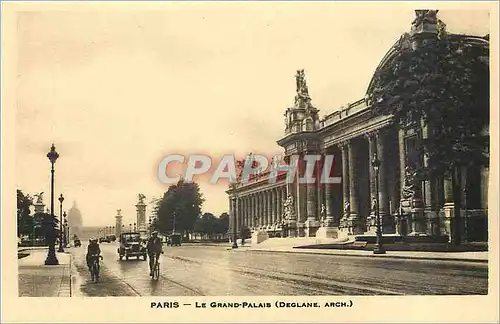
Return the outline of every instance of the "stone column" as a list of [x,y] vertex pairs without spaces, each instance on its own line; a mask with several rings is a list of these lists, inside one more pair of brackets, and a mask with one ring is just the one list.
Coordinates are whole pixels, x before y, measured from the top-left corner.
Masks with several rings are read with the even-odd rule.
[[250,213],[250,195],[246,195],[244,198],[245,210],[245,214],[244,225],[248,227],[250,227],[249,217]]
[[299,159],[299,163],[297,169],[297,182],[295,202],[296,202],[296,221],[297,233],[299,237],[305,236],[304,228],[307,215],[304,215],[304,204],[307,200],[303,199],[307,197],[307,191],[306,184],[301,184],[298,180],[304,176],[305,170],[305,164],[302,153]]
[[263,221],[263,197],[262,192],[259,192],[257,195],[257,223],[256,225],[259,229],[261,225],[262,227]]
[[233,215],[234,215],[233,211],[233,207],[232,196],[229,196],[229,229],[228,227],[229,241],[232,242],[233,242],[233,236],[232,234],[234,230],[233,228],[234,226],[234,222]]
[[146,206],[147,206],[144,202],[140,201],[136,206],[137,214],[137,230],[144,234],[146,233],[145,219],[146,213]]
[[267,226],[268,226],[272,225],[273,211],[273,205],[272,190],[268,190],[267,193],[267,204],[268,208],[267,219]]
[[271,212],[269,213],[271,217],[269,223],[272,225],[274,225],[274,219],[276,216],[276,189],[271,189],[269,192],[269,197],[271,201]]
[[444,194],[444,202],[445,202],[443,210],[444,210],[444,233],[442,234],[448,235],[449,241],[451,244],[453,235],[454,235],[453,230],[454,208],[453,190],[452,181],[449,176],[445,176],[443,180]]
[[[338,228],[339,224],[335,221],[333,213],[333,184],[326,183],[322,186],[324,186],[325,194],[323,203],[325,207],[325,217],[324,222],[321,227],[316,231],[316,237],[321,238],[339,238],[339,233]],[[319,208],[320,214],[321,212],[321,205]],[[323,217],[321,214],[319,217]]]
[[242,196],[243,210],[243,216],[242,226],[248,226],[248,196],[244,196],[243,198]]
[[256,223],[255,218],[257,214],[256,209],[256,196],[257,195],[253,194],[251,196],[251,226],[254,227],[256,226]]
[[349,209],[351,208],[346,208],[349,203],[350,196],[350,192],[349,181],[350,183],[349,174],[349,160],[348,155],[349,148],[346,141],[340,144],[342,155],[342,175],[343,197],[343,213],[341,219],[340,226],[344,231],[348,232],[348,224],[347,224],[349,217]]
[[387,166],[386,154],[385,139],[386,133],[383,129],[376,132],[377,140],[377,154],[380,161],[379,174],[379,212],[382,224],[383,233],[392,233],[393,224],[389,210],[389,201],[387,193],[387,173],[388,175]]
[[405,236],[411,232],[411,217],[408,217],[408,212],[411,205],[411,202],[404,198],[403,191],[405,184],[406,174],[405,176],[406,168],[406,154],[404,138],[404,130],[400,129],[398,131],[398,137],[400,172],[400,201],[398,213],[397,228],[396,233]]
[[311,237],[315,236],[317,230],[319,226],[319,223],[317,219],[316,206],[317,201],[316,192],[317,187],[315,183],[307,184],[307,219],[305,228],[306,232],[306,236]]
[[314,237],[320,225],[318,220],[317,205],[318,194],[317,192],[318,186],[317,182],[320,182],[318,178],[318,164],[316,161],[313,172],[316,181],[311,183],[306,183],[306,193],[307,201],[306,205],[307,209],[307,219],[305,225],[305,235],[308,237]]
[[116,221],[115,222],[115,234],[118,240],[120,238],[122,226],[122,220],[123,216],[121,214],[121,209],[119,209],[117,210],[117,214],[115,217]]
[[357,157],[356,152],[355,146],[353,140],[350,140],[348,145],[349,157],[349,184],[350,194],[349,198],[350,208],[349,225],[350,229],[350,233],[356,235],[362,233],[362,229],[357,211],[357,204],[356,197],[357,199],[356,180],[356,169],[355,162]]
[[279,201],[279,219],[280,221],[283,219],[284,209],[283,203],[286,198],[286,188],[284,188],[282,187],[279,192],[280,192]]
[[233,224],[234,226],[232,230],[232,237],[237,239],[238,237],[239,227],[238,218],[239,210],[238,206],[239,208],[238,202],[239,204],[239,199],[236,197],[234,195],[232,200],[233,206],[233,215],[231,215],[233,219]]
[[321,223],[321,210],[324,203],[323,194],[323,188],[324,186],[321,180],[325,161],[325,152],[322,152],[321,157],[316,174],[317,185],[316,189],[317,197],[317,211],[318,219]]
[[367,234],[376,234],[376,217],[375,212],[373,209],[374,201],[376,198],[376,189],[375,172],[372,165],[372,160],[374,155],[377,151],[377,144],[376,139],[375,132],[371,132],[365,135],[368,140],[369,148],[369,157],[368,161],[369,165],[369,174],[370,180],[369,178],[370,188],[370,215],[368,216],[366,226],[367,230]]

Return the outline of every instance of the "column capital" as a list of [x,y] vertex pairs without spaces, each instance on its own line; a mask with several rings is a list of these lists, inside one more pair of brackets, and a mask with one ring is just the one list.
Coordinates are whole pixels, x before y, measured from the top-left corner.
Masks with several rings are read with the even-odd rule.
[[370,141],[372,141],[377,135],[378,130],[373,130],[375,131],[371,131],[364,134],[364,137]]
[[344,140],[338,143],[338,145],[342,151],[346,150],[350,144],[351,143],[351,139],[346,139],[348,140]]

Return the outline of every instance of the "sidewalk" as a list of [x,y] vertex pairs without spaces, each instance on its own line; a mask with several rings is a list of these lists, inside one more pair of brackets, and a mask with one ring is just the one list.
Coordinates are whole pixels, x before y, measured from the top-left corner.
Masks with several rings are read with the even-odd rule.
[[[347,256],[362,257],[376,257],[381,258],[404,259],[434,260],[439,261],[460,261],[488,263],[488,252],[428,252],[406,251],[387,251],[386,254],[375,254],[371,251],[363,250],[331,249],[318,249],[296,248],[301,245],[297,240],[285,240],[281,243],[273,242],[262,243],[254,246],[249,242],[242,246],[239,239],[238,244],[239,248],[234,250],[240,252],[250,251],[255,252],[282,253],[310,254],[323,255]],[[231,245],[227,244],[227,249],[231,250]]]
[[71,255],[66,253],[56,253],[60,264],[55,266],[47,266],[44,264],[47,254],[47,249],[38,249],[30,249],[30,254],[24,258],[18,259],[18,266],[19,272],[18,276],[19,290],[19,297],[71,297]]

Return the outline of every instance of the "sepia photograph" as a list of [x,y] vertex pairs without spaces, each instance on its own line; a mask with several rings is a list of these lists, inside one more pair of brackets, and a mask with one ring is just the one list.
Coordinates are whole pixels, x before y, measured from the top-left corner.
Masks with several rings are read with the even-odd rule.
[[[400,309],[408,297],[431,305],[414,319],[395,314],[384,319],[400,321],[462,317],[471,319],[477,297],[486,305],[497,297],[498,257],[497,64],[492,50],[497,48],[497,8],[488,3],[459,6],[410,3],[269,2],[186,2],[74,4],[2,3],[2,74],[2,223],[3,271],[12,274],[9,293],[19,306],[25,303],[57,310],[57,304],[80,300],[79,313],[97,303],[110,322],[114,312],[143,312],[161,309],[163,321],[188,321],[177,315],[165,320],[170,308],[196,313],[200,321],[222,321],[221,317],[206,317],[200,311],[229,309],[254,314],[256,310],[280,311],[281,320],[295,321],[287,311],[327,314],[308,321],[372,321],[383,317],[338,317],[341,309],[351,312],[377,312],[363,297],[371,297],[382,306],[387,296]],[[469,308],[451,307],[449,302],[460,296]],[[489,308],[484,318],[498,321],[498,311]],[[17,218],[12,216],[14,186],[17,200]],[[448,311],[430,310],[438,303],[448,304]],[[50,320],[67,320],[68,309]],[[251,314],[236,321],[262,321]],[[33,314],[16,314],[24,318],[37,319]],[[17,260],[12,242],[17,239]],[[92,321],[76,316],[73,321]]]

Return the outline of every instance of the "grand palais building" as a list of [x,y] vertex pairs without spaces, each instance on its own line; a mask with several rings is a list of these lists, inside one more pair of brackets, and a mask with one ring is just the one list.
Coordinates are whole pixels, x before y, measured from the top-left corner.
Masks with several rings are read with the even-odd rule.
[[[227,191],[230,202],[231,228],[237,233],[242,228],[266,232],[271,236],[314,237],[336,237],[340,234],[364,236],[374,234],[376,224],[373,203],[378,189],[378,209],[384,235],[398,235],[402,237],[420,237],[447,241],[451,236],[451,226],[454,210],[451,181],[443,176],[436,176],[418,183],[409,197],[406,191],[411,175],[406,164],[407,158],[415,150],[419,139],[425,135],[425,127],[419,125],[405,128],[391,122],[391,116],[373,114],[366,95],[360,94],[361,99],[333,112],[321,119],[316,108],[311,104],[303,70],[297,72],[297,93],[295,105],[285,110],[286,127],[283,137],[276,142],[284,149],[284,156],[311,154],[333,154],[335,158],[335,176],[341,177],[341,182],[332,184],[287,184],[284,177],[278,177],[277,183],[270,183],[267,178],[270,173],[265,173],[244,184],[240,182]],[[462,220],[466,239],[470,241],[487,241],[488,167],[468,168],[462,175]],[[438,30],[435,10],[417,10],[410,32],[402,35],[412,40],[421,37],[436,37]],[[454,35],[465,38],[467,43],[489,48],[489,36]],[[391,59],[397,49],[396,45],[387,52],[376,70],[382,69]],[[374,170],[371,161],[375,153],[381,163],[378,172],[378,188],[375,183]],[[293,215],[287,215],[285,202],[290,195],[293,206]],[[298,167],[297,173],[302,176],[305,169]]]

